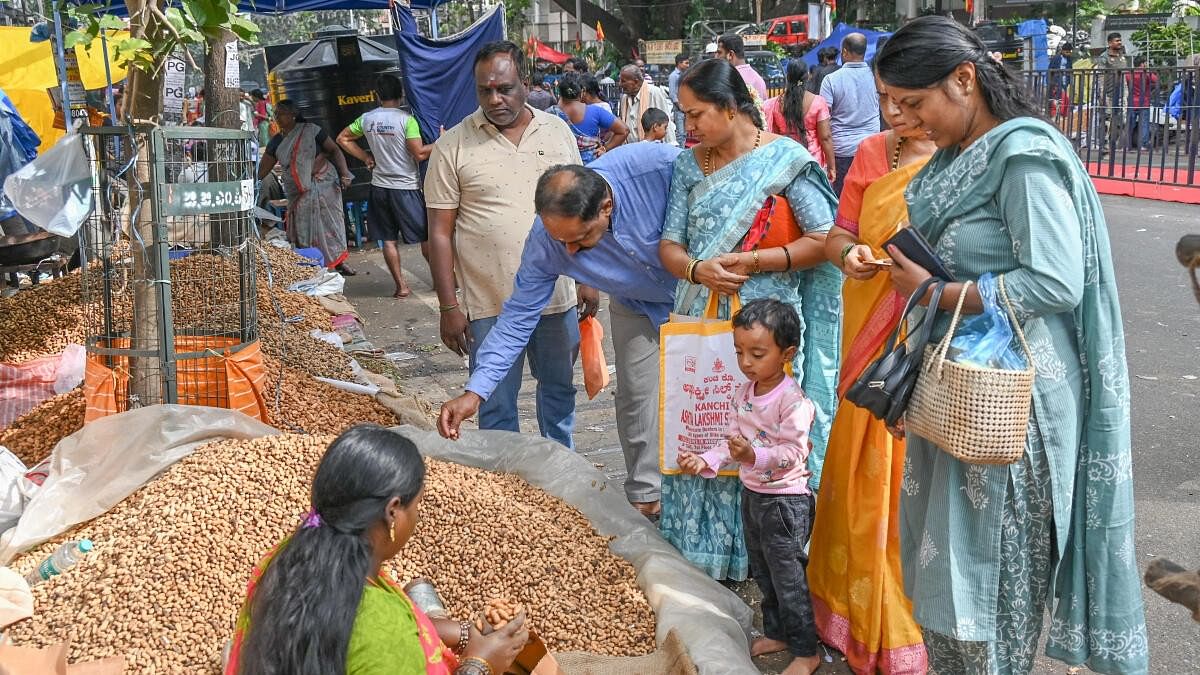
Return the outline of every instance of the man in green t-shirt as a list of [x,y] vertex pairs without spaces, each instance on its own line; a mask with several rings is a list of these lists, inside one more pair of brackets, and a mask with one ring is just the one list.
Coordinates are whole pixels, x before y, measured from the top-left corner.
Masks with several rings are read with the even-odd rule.
[[[394,298],[407,298],[412,291],[403,278],[398,243],[420,244],[422,255],[428,260],[428,233],[424,197],[420,188],[418,163],[427,159],[433,146],[424,144],[416,118],[400,108],[402,97],[401,81],[395,75],[385,74],[379,77],[375,88],[381,106],[357,118],[337,136],[337,142],[347,154],[362,161],[372,173],[367,226],[370,238],[382,241],[385,261],[395,283]],[[363,149],[356,140],[366,137],[370,153]]]

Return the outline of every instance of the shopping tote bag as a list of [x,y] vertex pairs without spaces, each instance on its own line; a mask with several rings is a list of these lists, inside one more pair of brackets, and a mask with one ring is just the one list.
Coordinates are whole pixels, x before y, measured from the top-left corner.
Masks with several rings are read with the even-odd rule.
[[[680,474],[677,461],[679,452],[705,452],[727,440],[732,401],[735,390],[747,380],[738,367],[734,346],[731,320],[717,320],[718,294],[712,293],[703,317],[695,317],[672,314],[671,320],[660,328],[660,425],[660,468],[663,474]],[[735,462],[721,468],[720,475],[737,475],[737,466]],[[740,300],[735,294],[730,301],[731,315],[740,309]]]

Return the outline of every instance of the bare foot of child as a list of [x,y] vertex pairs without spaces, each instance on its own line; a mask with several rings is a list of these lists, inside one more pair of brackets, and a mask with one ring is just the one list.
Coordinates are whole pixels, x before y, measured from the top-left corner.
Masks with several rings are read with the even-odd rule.
[[407,284],[402,282],[402,284],[394,291],[393,297],[399,299],[403,299],[409,297],[411,294],[411,289]]
[[810,657],[795,657],[783,672],[782,675],[810,675],[818,670],[821,664],[819,656],[815,655]]
[[788,648],[786,642],[772,639],[766,637],[762,637],[753,641],[751,648],[751,656],[756,657],[784,651]]

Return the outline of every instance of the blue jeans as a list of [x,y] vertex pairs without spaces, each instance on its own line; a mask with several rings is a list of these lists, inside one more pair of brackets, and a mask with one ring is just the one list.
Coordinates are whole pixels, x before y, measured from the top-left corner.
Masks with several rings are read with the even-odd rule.
[[685,122],[685,115],[678,107],[678,103],[676,103],[673,113],[676,139],[679,147],[684,148],[686,139]]
[[[1150,108],[1134,108],[1129,111],[1128,138],[1128,146],[1132,148],[1138,147],[1148,149],[1152,147],[1151,143],[1150,112]],[[1134,143],[1135,133],[1138,140]]]
[[[479,425],[481,429],[520,432],[517,401],[527,354],[531,373],[536,381],[536,414],[541,435],[573,450],[576,388],[574,384],[574,365],[578,357],[580,337],[577,312],[573,309],[562,313],[543,315],[526,347],[517,358],[509,372],[479,409]],[[470,372],[475,370],[477,350],[496,323],[498,316],[471,321]]]

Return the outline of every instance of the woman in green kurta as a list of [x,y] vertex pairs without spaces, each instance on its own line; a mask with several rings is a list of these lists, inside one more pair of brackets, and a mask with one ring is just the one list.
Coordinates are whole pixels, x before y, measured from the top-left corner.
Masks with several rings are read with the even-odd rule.
[[[990,57],[980,39],[951,19],[924,16],[899,29],[877,56],[876,67],[887,92],[914,125],[923,128],[940,149],[907,188],[910,218],[959,281],[1001,276],[1030,343],[1037,375],[1025,455],[1011,466],[977,465],[958,461],[926,439],[910,434],[902,483],[901,532],[905,586],[926,639],[931,667],[937,672],[970,675],[1030,672],[1047,608],[1051,614],[1047,655],[1104,673],[1146,673],[1147,643],[1134,543],[1128,385],[1121,320],[1104,216],[1095,190],[1069,144],[1053,127],[1039,120],[1014,76]],[[892,284],[907,297],[928,274],[893,248]],[[942,308],[952,310],[964,285],[952,282],[943,297]],[[978,288],[968,289],[964,312],[983,311]]]
[[297,529],[256,567],[238,621],[225,675],[490,675],[506,672],[529,638],[523,613],[505,627],[483,636],[468,622],[429,618],[384,571],[384,563],[400,553],[417,526],[426,470],[420,454],[411,440],[379,426],[362,424],[347,429],[330,444],[313,477],[311,509]]

